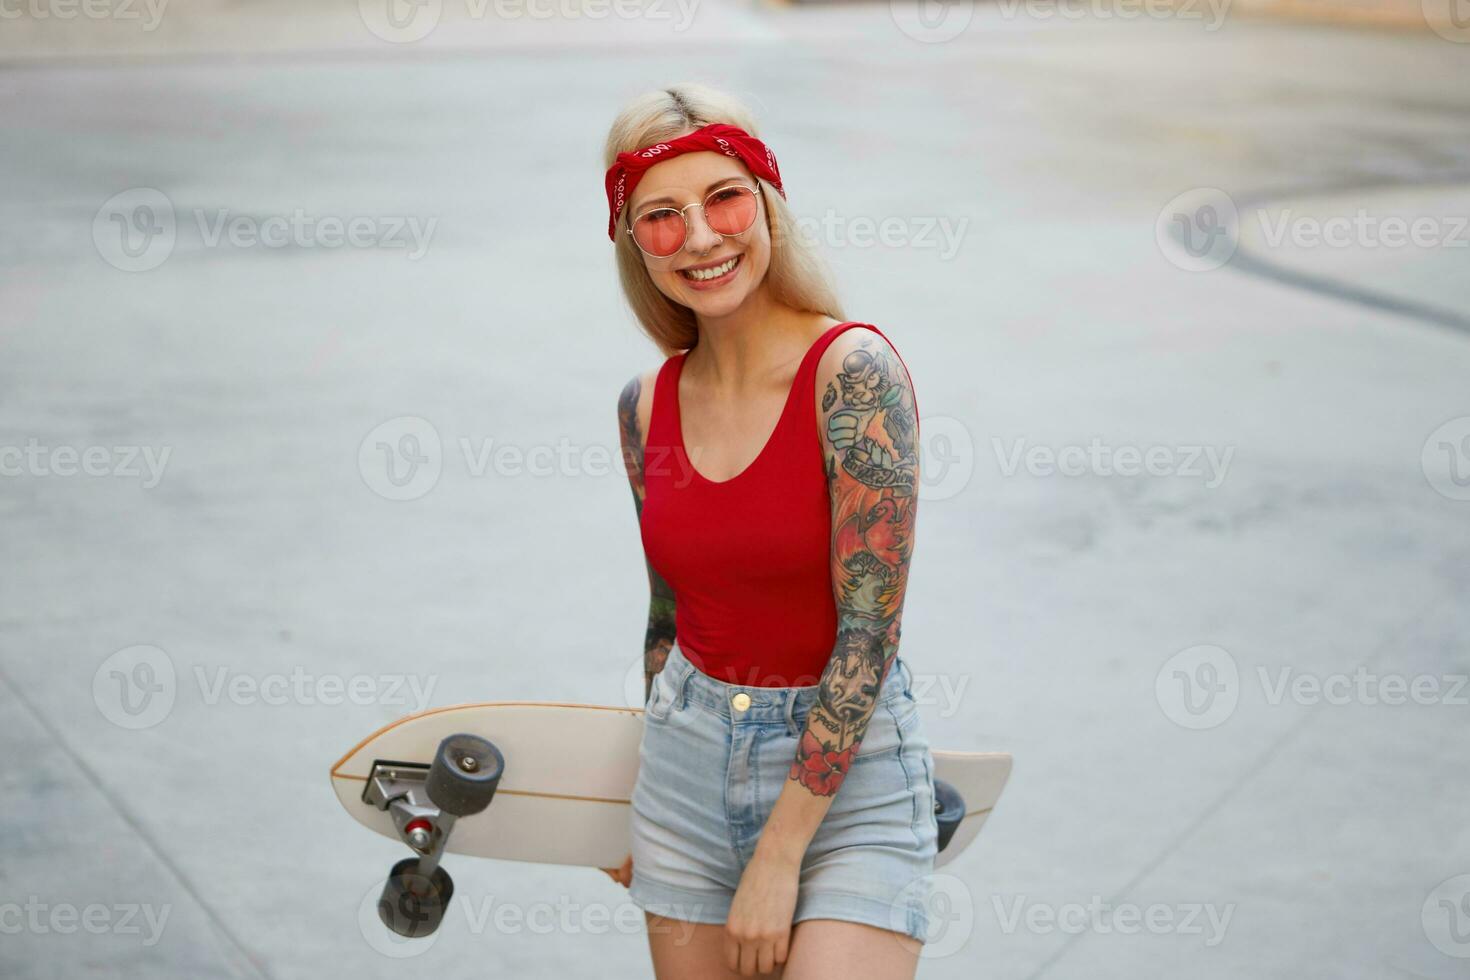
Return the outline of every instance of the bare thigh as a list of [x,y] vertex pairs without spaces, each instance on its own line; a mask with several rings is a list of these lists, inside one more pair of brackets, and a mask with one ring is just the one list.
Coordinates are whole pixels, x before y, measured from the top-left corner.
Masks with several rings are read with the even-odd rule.
[[839,976],[859,976],[873,980],[913,980],[923,943],[910,936],[862,923],[828,919],[806,919],[794,926],[783,980],[814,980]]
[[[721,924],[692,923],[658,916],[645,912],[656,980],[740,980],[741,974],[728,969],[725,959],[725,926]],[[773,973],[754,975],[769,980],[780,980],[783,971],[778,967]]]

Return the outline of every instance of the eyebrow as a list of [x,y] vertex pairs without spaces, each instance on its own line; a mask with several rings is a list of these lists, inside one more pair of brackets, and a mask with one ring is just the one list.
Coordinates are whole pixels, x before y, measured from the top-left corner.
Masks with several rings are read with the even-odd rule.
[[[643,201],[631,210],[636,213],[640,213],[650,205],[661,204],[678,204],[672,197],[664,196]],[[737,176],[731,176],[716,181],[709,185],[703,193],[706,197],[719,187],[733,181],[740,181],[744,178]]]

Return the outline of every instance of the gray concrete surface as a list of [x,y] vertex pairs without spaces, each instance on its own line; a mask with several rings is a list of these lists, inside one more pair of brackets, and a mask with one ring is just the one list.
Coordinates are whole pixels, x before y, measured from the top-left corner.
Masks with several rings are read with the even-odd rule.
[[[708,5],[710,38],[622,48],[587,44],[585,26],[523,46],[486,37],[321,54],[274,43],[280,24],[235,37],[241,56],[112,48],[87,35],[65,61],[21,58],[0,74],[0,447],[26,453],[0,480],[0,726],[7,752],[0,817],[0,975],[22,977],[649,976],[645,946],[622,890],[596,871],[455,860],[461,908],[433,944],[393,948],[358,917],[398,850],[347,821],[327,787],[327,767],[367,731],[423,703],[512,698],[621,701],[640,638],[647,585],[626,482],[608,463],[622,382],[657,359],[621,307],[605,238],[598,152],[606,124],[626,96],[686,76],[732,87],[757,103],[799,212],[819,223],[851,317],[880,324],[900,346],[919,389],[926,478],[902,653],[931,687],[924,720],[937,746],[1014,752],[1014,782],[980,840],[942,879],[948,925],[921,977],[1463,978],[1470,966],[1465,763],[1470,507],[1454,478],[1470,474],[1469,252],[1451,242],[1470,167],[1470,48],[1435,37],[1229,20],[1216,32],[1188,20],[1039,19],[984,8],[948,43],[922,43],[898,30],[889,6],[754,9]],[[243,232],[299,212],[309,220],[363,218],[390,240],[395,218],[434,224],[425,249],[210,241],[220,217],[246,217]],[[1390,249],[1262,241],[1283,215],[1432,218],[1440,243]],[[1087,449],[1161,449],[1167,475],[1120,475],[1099,463],[1072,477],[1009,461],[1017,451]],[[373,446],[408,433],[440,438],[438,481],[394,489]],[[1217,227],[1195,203],[1204,188],[1240,210],[1221,251],[1181,252],[1168,226]],[[476,468],[487,444],[570,450],[548,474]],[[330,705],[295,681],[362,686],[366,697]],[[162,228],[175,228],[126,254],[119,226]],[[862,220],[897,229],[890,245],[862,244]],[[952,252],[924,244],[934,223],[961,232]],[[1391,705],[1393,679],[1439,693]],[[719,44],[720,18],[753,26]],[[68,474],[91,448],[98,475]]]

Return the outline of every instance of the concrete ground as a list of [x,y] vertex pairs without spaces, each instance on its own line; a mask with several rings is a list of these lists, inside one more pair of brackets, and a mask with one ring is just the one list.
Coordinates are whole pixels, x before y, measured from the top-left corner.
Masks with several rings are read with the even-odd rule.
[[[656,23],[442,24],[425,42],[383,43],[348,8],[301,27],[233,5],[223,28],[180,11],[165,43],[0,23],[8,67],[0,73],[0,725],[10,764],[0,771],[0,975],[29,978],[650,976],[640,922],[621,889],[598,871],[455,859],[459,910],[432,943],[390,944],[372,919],[371,899],[400,848],[351,824],[327,787],[330,763],[376,726],[422,705],[517,698],[622,703],[640,642],[647,592],[634,512],[613,456],[617,391],[658,356],[623,311],[605,239],[600,140],[623,99],[672,80],[702,78],[748,97],[780,158],[793,205],[822,239],[851,318],[877,323],[899,345],[919,390],[926,485],[901,650],[927,691],[924,722],[937,747],[1014,752],[1013,782],[978,842],[937,879],[942,920],[919,972],[933,978],[1463,978],[1470,969],[1470,791],[1466,782],[1470,557],[1470,48],[1444,37],[1243,20],[1043,16],[1034,6],[946,7],[963,25],[888,6],[751,7],[707,0],[687,32]],[[553,455],[537,472],[483,454],[505,445]],[[390,480],[378,442],[425,460]],[[333,246],[331,223],[356,220],[359,241]]]

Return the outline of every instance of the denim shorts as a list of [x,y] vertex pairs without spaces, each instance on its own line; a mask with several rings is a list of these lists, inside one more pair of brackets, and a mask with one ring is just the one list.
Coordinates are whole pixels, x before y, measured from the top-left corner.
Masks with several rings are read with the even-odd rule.
[[[675,643],[663,670],[655,676],[645,713],[638,775],[632,797],[632,902],[648,912],[683,921],[724,924],[735,890],[791,768],[818,687],[760,687],[726,684],[696,669]],[[815,918],[855,921],[926,940],[930,934],[929,899],[938,839],[934,808],[934,764],[911,689],[912,674],[900,656],[884,677],[878,702],[849,769],[803,858],[793,923]]]

